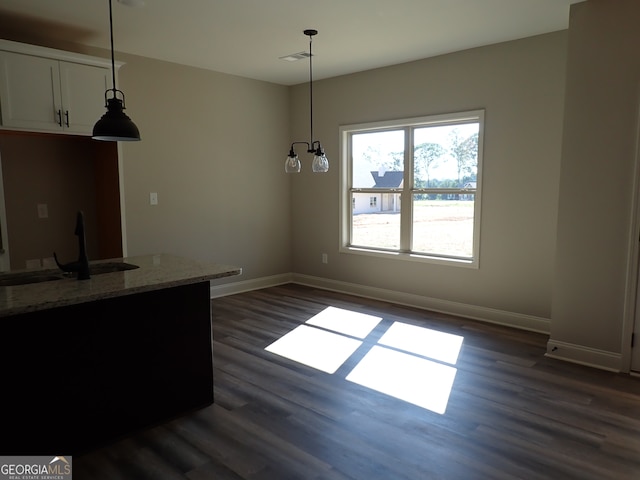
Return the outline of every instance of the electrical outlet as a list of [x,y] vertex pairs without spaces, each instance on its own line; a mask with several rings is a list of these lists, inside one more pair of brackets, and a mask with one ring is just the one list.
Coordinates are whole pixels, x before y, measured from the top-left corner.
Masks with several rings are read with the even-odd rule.
[[42,219],[47,218],[48,218],[48,205],[46,204],[38,204],[37,206],[38,218]]
[[328,254],[326,253],[322,253],[321,259],[323,264],[328,264]]
[[57,266],[54,257],[46,257],[42,259],[42,267],[45,268],[56,268]]
[[26,268],[29,269],[37,269],[41,268],[41,261],[38,257],[38,259],[27,259],[26,262]]

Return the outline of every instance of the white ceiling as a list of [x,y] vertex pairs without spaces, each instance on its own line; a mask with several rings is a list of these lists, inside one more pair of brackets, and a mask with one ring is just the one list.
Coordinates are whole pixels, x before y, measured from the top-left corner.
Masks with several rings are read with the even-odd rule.
[[[142,7],[125,6],[113,0],[114,34],[115,50],[285,85],[303,83],[309,79],[309,61],[285,62],[278,57],[309,50],[309,38],[302,33],[305,28],[317,29],[319,33],[313,40],[313,79],[321,79],[396,64],[475,47],[564,29],[568,27],[569,5],[583,0],[145,0]],[[109,49],[109,19],[108,0],[0,0],[0,32],[27,32],[31,38],[47,38]]]

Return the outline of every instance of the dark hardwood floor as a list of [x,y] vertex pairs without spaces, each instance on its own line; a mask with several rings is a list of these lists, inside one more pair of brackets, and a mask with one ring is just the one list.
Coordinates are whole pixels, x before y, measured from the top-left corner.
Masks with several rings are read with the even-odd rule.
[[[640,379],[544,358],[547,336],[296,285],[284,285],[212,300],[214,336],[215,404],[87,454],[73,458],[74,479],[222,480],[227,479],[356,479],[360,480],[441,479],[631,479],[640,480]],[[348,381],[345,376],[369,353],[394,321],[465,337],[457,360],[446,367],[455,369],[455,377],[444,415]],[[265,348],[329,306],[375,315],[383,319],[341,367],[332,375],[269,352]],[[432,379],[421,379],[430,389]],[[381,366],[380,377],[390,374]]]

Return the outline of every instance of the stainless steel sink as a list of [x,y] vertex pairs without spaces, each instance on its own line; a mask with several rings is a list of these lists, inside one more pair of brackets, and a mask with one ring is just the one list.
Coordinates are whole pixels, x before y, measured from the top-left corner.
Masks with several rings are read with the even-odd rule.
[[[33,271],[12,273],[0,274],[0,287],[15,286],[32,284],[73,278],[56,270],[40,270],[38,271]],[[90,264],[90,275],[96,275],[125,271],[139,268],[139,266],[123,262],[105,262],[101,263]]]
[[108,273],[118,272],[130,270],[139,268],[139,266],[131,264],[124,262],[107,262],[103,263],[90,264],[90,271],[91,275],[96,275]]
[[62,275],[58,275],[41,272],[22,272],[20,273],[0,275],[0,287],[7,286],[14,286],[31,284],[52,281],[64,279]]

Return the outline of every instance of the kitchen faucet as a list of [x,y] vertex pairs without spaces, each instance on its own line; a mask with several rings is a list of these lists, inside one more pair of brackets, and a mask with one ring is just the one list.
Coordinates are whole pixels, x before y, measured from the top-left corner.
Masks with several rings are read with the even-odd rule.
[[78,211],[75,230],[75,235],[78,236],[79,252],[79,256],[77,261],[65,264],[61,264],[58,260],[56,253],[53,254],[56,263],[61,270],[65,272],[77,272],[77,280],[83,280],[90,279],[90,273],[89,262],[86,250],[86,240],[84,220],[84,216],[82,211]]

